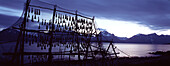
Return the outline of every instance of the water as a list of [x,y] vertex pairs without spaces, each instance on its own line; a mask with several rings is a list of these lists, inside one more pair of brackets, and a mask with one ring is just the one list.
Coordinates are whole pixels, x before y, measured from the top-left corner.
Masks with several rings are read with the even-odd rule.
[[[170,50],[170,45],[166,44],[139,44],[125,43],[117,43],[113,44],[118,47],[117,48],[123,51],[133,57],[134,56],[142,57],[149,56],[154,56],[156,55],[148,54],[149,52],[158,51],[166,51]],[[121,53],[117,56],[127,56],[125,54]],[[107,44],[103,45],[106,47],[109,45]],[[121,51],[116,50],[119,52]]]
[[[117,55],[120,57],[127,57],[127,55],[126,55],[127,53],[129,55],[132,57],[136,56],[141,57],[150,56],[154,56],[156,55],[149,54],[147,53],[154,51],[166,51],[170,50],[170,45],[166,44],[140,44],[124,43],[114,43],[114,47],[115,46],[118,48],[117,50],[116,48],[116,52],[119,52],[120,54]],[[15,47],[15,42],[10,42],[12,43],[0,44],[0,61],[3,59],[8,58],[10,57],[3,56],[2,53],[7,52],[13,52]],[[41,50],[41,49],[39,46],[38,49],[36,44],[34,44],[30,46],[27,44],[25,46],[25,52],[46,52],[48,51],[48,47],[47,46],[46,50]],[[108,47],[109,43],[103,43],[103,45],[106,49]],[[51,51],[55,52],[59,50],[59,48],[53,48],[53,50]],[[118,50],[119,49],[126,53],[125,54],[121,52]],[[112,51],[111,47],[109,50],[110,51]],[[53,57],[56,58],[58,57]]]

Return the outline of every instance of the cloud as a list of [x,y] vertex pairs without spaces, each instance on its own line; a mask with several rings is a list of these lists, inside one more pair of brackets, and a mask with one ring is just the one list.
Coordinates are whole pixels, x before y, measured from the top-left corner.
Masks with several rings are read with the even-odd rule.
[[19,18],[20,17],[14,16],[4,15],[0,14],[0,21],[1,19],[0,24],[0,28],[3,28],[8,27],[15,23]]
[[21,10],[19,9],[23,10],[24,6],[25,0],[0,0],[0,6],[4,6],[8,8],[17,9],[18,9]]
[[[150,28],[150,29],[157,30],[166,29],[170,29],[170,6],[170,1],[168,0],[106,0],[108,1],[104,0],[40,0],[35,2],[35,0],[33,0],[31,1],[35,3],[33,4],[37,4],[41,5],[45,4],[39,1],[41,1],[50,3],[55,4],[56,4],[65,8],[73,10],[78,10],[81,12],[92,15],[96,16],[98,18],[103,17],[109,19],[123,20],[125,21],[136,22],[136,21],[140,24],[144,25]],[[14,9],[22,10],[24,7],[25,0],[1,0],[0,2],[0,6],[1,6]],[[11,14],[6,14],[9,15]]]
[[[94,15],[98,17],[104,17],[110,19],[116,19],[128,21],[138,21],[139,23],[147,26],[154,30],[167,29],[169,29],[170,23],[170,19],[169,15],[170,10],[169,5],[170,7],[170,1],[168,0],[106,0],[108,1],[102,0],[86,0],[77,4],[78,3],[75,3],[76,5],[72,7],[76,7],[75,8],[80,10],[81,11],[88,13],[92,15]],[[65,7],[67,7],[66,5]]]

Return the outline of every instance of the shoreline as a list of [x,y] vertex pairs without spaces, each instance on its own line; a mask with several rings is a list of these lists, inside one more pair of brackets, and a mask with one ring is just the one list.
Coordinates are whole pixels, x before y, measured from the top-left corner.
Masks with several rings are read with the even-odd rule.
[[[156,57],[122,57],[111,59],[102,59],[92,60],[94,59],[88,60],[80,60],[82,61],[74,60],[70,60],[72,61],[66,60],[53,60],[53,63],[52,61],[52,66],[97,66],[95,65],[100,66],[114,66],[112,65],[121,66],[150,66],[154,65],[155,66],[160,66],[169,65],[170,63],[170,54],[168,54],[170,53],[166,54]],[[46,66],[51,65],[51,64],[50,64],[46,62],[39,62],[30,64],[28,63],[24,65],[26,66]],[[8,62],[4,63],[1,62],[0,64],[1,66],[5,66],[9,65],[7,66],[18,65],[13,63]]]

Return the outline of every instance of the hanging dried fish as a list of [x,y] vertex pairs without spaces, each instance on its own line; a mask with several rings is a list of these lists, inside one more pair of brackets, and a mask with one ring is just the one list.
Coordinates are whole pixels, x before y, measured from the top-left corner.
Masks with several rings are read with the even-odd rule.
[[31,13],[33,13],[33,8],[31,8]]
[[45,24],[43,25],[46,25],[46,21],[45,19]]
[[29,61],[30,60],[30,56],[28,56]]
[[40,45],[37,41],[37,47],[40,47]]
[[39,15],[39,9],[36,9],[36,15]]
[[62,23],[62,20],[60,20],[60,23]]
[[28,38],[28,35],[27,30],[25,36],[26,34],[26,38]]
[[73,27],[70,29],[75,30]]
[[92,26],[91,26],[88,28],[92,29]]
[[70,22],[72,18],[70,17],[72,16],[69,16],[69,20]]
[[75,21],[74,17],[72,17],[72,21]]
[[85,29],[85,25],[83,25],[83,29]]
[[63,23],[61,27],[64,27]]
[[49,20],[49,25],[51,25],[51,20]]
[[60,19],[60,14],[58,12],[58,19]]
[[64,19],[63,22],[64,23],[66,23]]
[[34,10],[34,15],[37,15],[37,9]]
[[58,23],[56,27],[59,27]]
[[43,18],[42,20],[42,26],[43,24]]
[[55,16],[57,17],[57,15],[58,17],[57,12]]
[[71,31],[71,27],[69,27],[69,31]]
[[28,13],[30,13],[30,7],[28,7]]
[[40,15],[40,8],[38,11],[38,15]]
[[77,23],[79,23],[80,22],[78,18]]
[[65,19],[64,15],[62,15],[62,19]]
[[67,30],[67,27],[65,23],[65,30]]
[[41,46],[41,50],[43,50],[43,46]]
[[48,30],[48,25],[46,25],[46,30]]
[[54,44],[54,47],[56,47],[56,44]]
[[38,28],[39,30],[40,28],[40,23]]
[[85,30],[84,33],[85,35]]
[[70,27],[70,23],[68,23],[68,27]]
[[38,9],[36,9],[36,15],[38,15]]
[[60,25],[59,23],[59,27],[62,27]]
[[82,19],[82,22],[85,23],[85,19]]
[[75,24],[76,27],[76,31],[78,28],[78,24],[76,22],[76,26]]
[[80,24],[80,29],[84,29],[83,28]]
[[62,19],[62,14],[60,14],[60,19]]
[[58,19],[60,19],[60,14],[58,12]]
[[34,44],[34,39],[32,37],[32,44]]
[[65,19],[68,20],[68,17],[65,13]]
[[29,46],[31,46],[31,40],[29,40]]
[[57,23],[57,18],[56,21],[55,23]]
[[46,45],[45,44],[44,49],[46,49]]
[[30,14],[28,12],[28,18],[30,18]]
[[39,16],[38,18],[38,23],[39,21]]
[[73,26],[73,22],[71,22],[71,26]]
[[34,19],[36,19],[36,15],[35,13]]
[[33,23],[34,21],[33,14],[31,20]]

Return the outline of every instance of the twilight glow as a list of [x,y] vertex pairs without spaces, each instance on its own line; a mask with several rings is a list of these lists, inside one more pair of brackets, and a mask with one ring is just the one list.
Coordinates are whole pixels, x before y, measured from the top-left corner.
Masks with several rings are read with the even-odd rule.
[[[77,10],[82,13],[84,13],[87,15],[95,16],[96,18],[96,22],[98,26],[98,28],[102,28],[115,35],[121,37],[132,37],[132,36],[140,33],[141,34],[145,34],[156,33],[159,35],[163,34],[166,35],[170,35],[170,20],[169,16],[170,14],[170,10],[169,5],[170,7],[170,1],[168,0],[137,0],[139,1],[133,0],[111,0],[107,1],[103,0],[82,0],[84,1],[76,0],[61,0],[63,1],[57,0],[34,0],[33,2],[39,1],[37,2],[39,5],[43,5],[45,4],[38,2],[40,1],[49,2],[47,3],[55,4],[67,9],[73,10]],[[0,3],[0,30],[4,29],[8,27],[17,21],[19,18],[24,8],[24,4],[26,0],[1,0]],[[44,18],[51,18],[51,15],[48,15],[48,13],[44,13],[42,14]]]
[[166,35],[170,35],[170,34],[167,33],[170,33],[170,30],[153,30],[146,26],[139,24],[137,23],[139,22],[130,21],[126,21],[116,20],[112,20],[104,18],[97,18],[96,21],[99,28],[101,28],[105,29],[109,32],[112,33],[117,36],[122,37],[128,37],[129,38],[133,36],[133,35],[140,34],[144,34],[157,33],[159,35],[163,34]]

